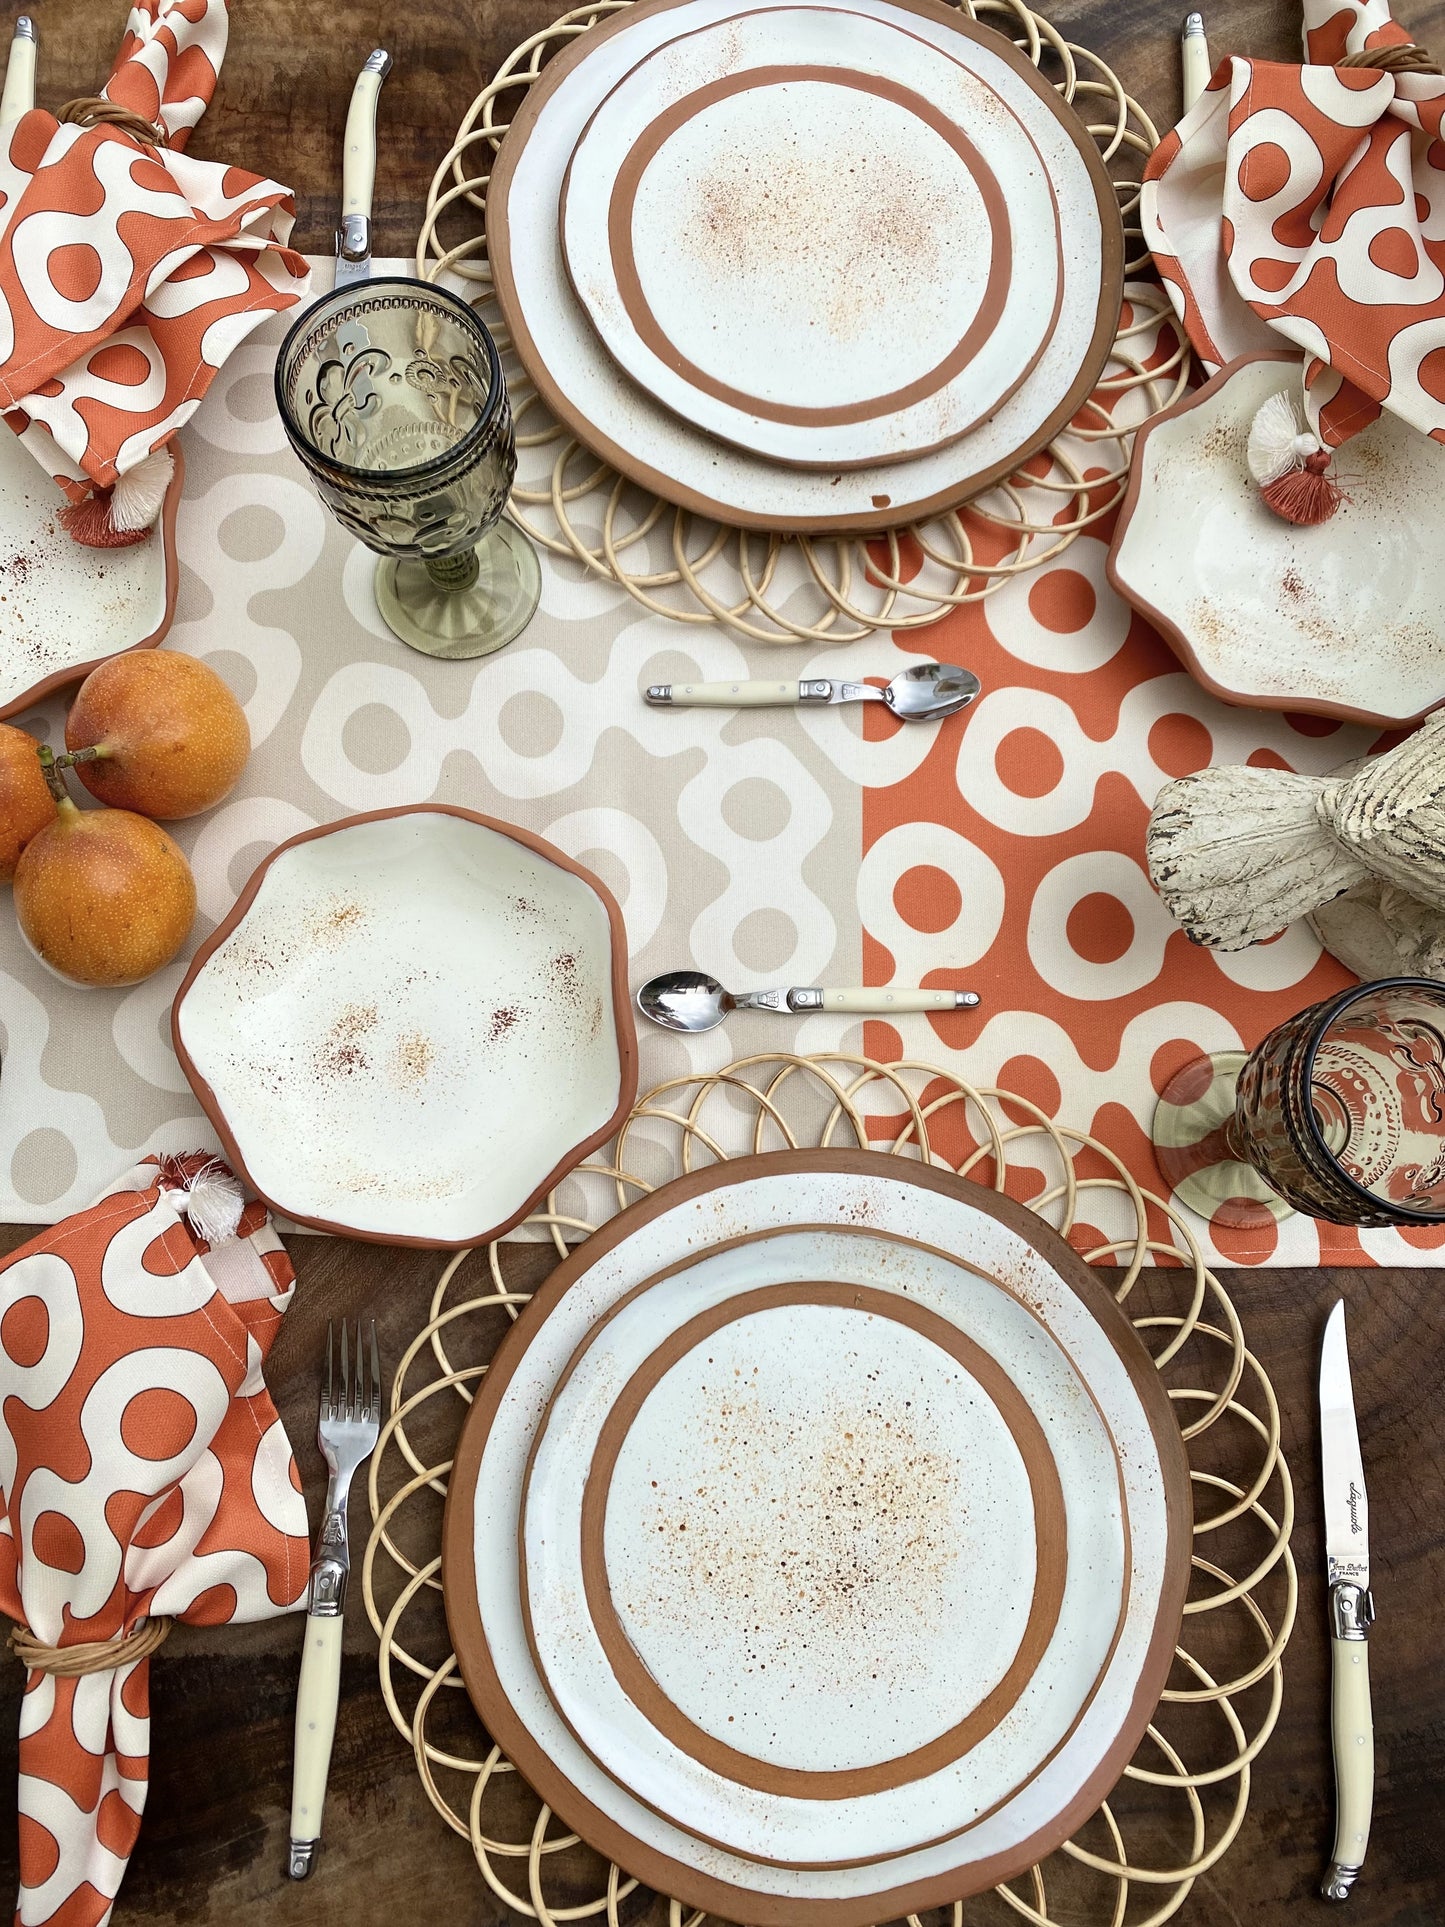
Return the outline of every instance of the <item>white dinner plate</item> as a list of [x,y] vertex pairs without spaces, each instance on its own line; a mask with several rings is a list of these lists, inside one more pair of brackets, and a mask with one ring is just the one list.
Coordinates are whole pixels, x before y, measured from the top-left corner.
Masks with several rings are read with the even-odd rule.
[[636,1039],[628,996],[626,937],[617,903],[593,875],[531,833],[451,806],[421,805],[349,818],[291,838],[262,863],[219,928],[198,952],[173,1004],[172,1033],[179,1061],[235,1165],[273,1208],[298,1221],[379,1241],[442,1246],[481,1243],[513,1227],[569,1169],[614,1132],[636,1095]]
[[892,23],[827,6],[783,5],[722,20],[674,39],[641,61],[601,103],[571,156],[563,192],[562,247],[573,289],[609,352],[640,386],[697,427],[770,459],[819,470],[896,462],[954,441],[995,411],[1035,365],[1056,323],[1062,291],[1060,216],[1041,154],[1017,115],[966,63]]
[[[949,1174],[871,1152],[791,1152],[734,1160],[673,1182],[610,1221],[554,1271],[503,1341],[467,1418],[450,1481],[441,1573],[452,1639],[464,1679],[489,1732],[545,1801],[588,1842],[660,1892],[756,1927],[860,1927],[965,1896],[1010,1877],[1059,1844],[1106,1796],[1143,1733],[1169,1671],[1190,1571],[1190,1507],[1187,1459],[1166,1394],[1138,1338],[1103,1283],[1030,1211]],[[595,1760],[551,1699],[529,1642],[518,1551],[527,1464],[549,1403],[582,1341],[639,1286],[737,1239],[847,1228],[923,1244],[1015,1301],[1040,1329],[1040,1356],[1067,1358],[1089,1396],[1076,1415],[1081,1466],[1090,1464],[1088,1437],[1100,1416],[1117,1451],[1129,1537],[1127,1602],[1096,1687],[1064,1741],[1012,1797],[971,1821],[965,1804],[944,1819],[951,1837],[847,1866],[783,1866],[702,1837],[658,1811]],[[944,1386],[936,1344],[914,1360],[939,1395],[934,1418],[963,1417],[963,1385]],[[1001,1476],[1017,1491],[1019,1475],[984,1399],[966,1423],[992,1442]],[[902,1351],[879,1352],[888,1396],[881,1423],[896,1415]],[[893,1710],[895,1738],[921,1732],[921,1706],[904,1695]],[[715,1720],[721,1701],[696,1674],[686,1692],[693,1712]],[[858,1630],[845,1597],[839,1604],[840,1650],[857,1652]],[[1002,1633],[973,1677],[977,1685],[1006,1658],[1010,1634]],[[660,1617],[643,1641],[667,1671],[667,1621]],[[699,1386],[664,1377],[656,1389],[695,1405]],[[1097,1611],[1118,1616],[1117,1589],[1110,1606],[1107,1549]],[[624,1383],[620,1367],[598,1394],[608,1410]],[[958,1665],[964,1669],[975,1627],[958,1625]],[[889,1587],[906,1611],[910,1595],[911,1578]],[[980,1541],[996,1545],[994,1522],[980,1516]],[[1076,1469],[1059,1472],[1061,1489],[1079,1489]],[[768,1742],[752,1728],[747,1741],[756,1759]],[[781,1629],[757,1619],[775,1652]],[[1053,1415],[1061,1439],[1071,1426],[1067,1409]],[[772,1792],[755,1802],[759,1816],[780,1801]]]
[[1102,1679],[1126,1606],[1128,1527],[1119,1457],[1082,1372],[1030,1308],[992,1278],[921,1246],[843,1228],[769,1234],[719,1247],[636,1289],[592,1328],[565,1370],[533,1449],[524,1504],[524,1610],[535,1658],[559,1710],[586,1749],[626,1788],[689,1831],[752,1858],[809,1867],[882,1860],[963,1831],[1016,1796],[1068,1739]]
[[849,0],[828,10],[839,21],[868,20],[907,33],[967,67],[1022,124],[1037,149],[1057,201],[1063,252],[1058,321],[1033,370],[987,419],[944,447],[902,461],[845,469],[806,469],[766,459],[696,428],[626,375],[593,329],[568,280],[558,227],[564,176],[579,138],[599,106],[640,60],[686,33],[776,7],[772,0],[640,0],[589,27],[549,61],[520,104],[497,157],[487,192],[487,241],[493,283],[513,345],[547,409],[586,447],[662,498],[731,525],[796,531],[889,529],[977,495],[1051,440],[1083,405],[1109,357],[1118,318],[1125,252],[1117,202],[1096,145],[1078,115],[1003,35],[934,0]]

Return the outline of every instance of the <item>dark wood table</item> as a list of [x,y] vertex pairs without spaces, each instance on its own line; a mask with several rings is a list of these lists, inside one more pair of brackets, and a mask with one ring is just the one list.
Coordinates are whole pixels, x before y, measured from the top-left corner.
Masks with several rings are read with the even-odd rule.
[[[1254,1768],[1248,1812],[1234,1849],[1196,1887],[1179,1918],[1198,1927],[1326,1917],[1316,1888],[1332,1815],[1314,1381],[1319,1335],[1333,1299],[1345,1294],[1372,1515],[1379,1622],[1372,1640],[1378,1784],[1369,1863],[1349,1907],[1357,1927],[1438,1927],[1445,1915],[1445,1671],[1437,1642],[1445,1626],[1445,1278],[1427,1271],[1322,1272],[1267,1270],[1224,1277],[1279,1396],[1299,1511],[1293,1543],[1302,1589],[1278,1728]],[[179,1628],[153,1664],[152,1782],[144,1827],[117,1909],[117,1920],[191,1927],[230,1922],[258,1902],[262,1921],[374,1927],[396,1920],[501,1921],[507,1913],[476,1873],[469,1848],[435,1817],[378,1693],[374,1643],[358,1602],[348,1617],[342,1705],[320,1873],[300,1887],[283,1877],[300,1619],[202,1634]],[[237,161],[296,186],[300,247],[330,248],[342,124],[352,79],[369,49],[386,44],[397,63],[383,95],[376,209],[378,252],[410,250],[429,178],[468,103],[512,45],[556,16],[559,0],[489,0],[304,8],[292,0],[241,0],[219,91],[192,151]],[[328,1318],[375,1308],[391,1360],[423,1321],[437,1258],[301,1236],[290,1241],[302,1284],[267,1373],[297,1448],[314,1521],[323,1487],[312,1446],[316,1366]],[[1162,127],[1179,111],[1177,32],[1184,7],[1136,0],[1059,0],[1050,17],[1107,59]],[[107,69],[125,13],[119,0],[42,0],[39,99],[49,106],[95,90]],[[1299,31],[1294,0],[1209,0],[1212,51],[1296,58]],[[10,1802],[21,1673],[13,1664],[0,1673],[0,1802]],[[1401,0],[1400,14],[1420,42],[1445,49],[1445,0]],[[519,1247],[508,1270],[520,1285],[548,1268],[546,1253]],[[15,1887],[13,1830],[0,1823],[0,1890]],[[0,1251],[31,1234],[0,1228]],[[364,1502],[353,1513],[363,1539]]]

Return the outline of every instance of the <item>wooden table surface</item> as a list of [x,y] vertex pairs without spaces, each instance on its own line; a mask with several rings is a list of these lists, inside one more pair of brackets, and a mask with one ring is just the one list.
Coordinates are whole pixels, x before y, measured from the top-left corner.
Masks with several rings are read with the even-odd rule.
[[[1332,1814],[1314,1376],[1324,1315],[1345,1294],[1371,1505],[1379,1622],[1372,1639],[1378,1782],[1368,1865],[1349,1907],[1355,1927],[1436,1927],[1445,1917],[1445,1667],[1439,1662],[1445,1594],[1445,1280],[1438,1272],[1262,1272],[1225,1274],[1251,1343],[1276,1385],[1299,1510],[1293,1544],[1302,1587],[1278,1727],[1253,1771],[1248,1811],[1233,1851],[1196,1885],[1179,1918],[1188,1927],[1267,1926],[1328,1915],[1316,1889]],[[320,1873],[303,1887],[283,1877],[299,1618],[200,1635],[180,1628],[153,1664],[152,1782],[145,1822],[115,1918],[169,1927],[230,1923],[255,1902],[262,1922],[358,1926],[437,1917],[471,1925],[509,1917],[475,1870],[467,1844],[447,1831],[424,1799],[410,1753],[383,1711],[370,1631],[357,1602],[348,1619],[342,1706]],[[310,8],[291,0],[237,0],[222,83],[191,150],[242,163],[295,186],[302,248],[330,247],[341,131],[352,78],[373,45],[387,45],[396,63],[383,95],[376,209],[378,252],[410,251],[429,178],[470,100],[512,45],[553,18],[556,0],[485,0]],[[302,1282],[267,1373],[299,1454],[314,1522],[323,1486],[312,1445],[315,1369],[328,1317],[376,1308],[391,1360],[423,1320],[437,1257],[299,1237],[291,1241]],[[1178,115],[1177,8],[1140,0],[1061,0],[1051,18],[1108,60],[1162,128]],[[39,99],[48,106],[95,90],[108,67],[125,8],[98,0],[46,0],[32,8],[40,28]],[[1211,48],[1291,59],[1299,46],[1295,0],[1209,0]],[[0,1673],[0,1810],[9,1805],[21,1674],[13,1664]],[[1420,42],[1445,49],[1445,0],[1408,0],[1400,14]],[[0,1889],[15,1886],[13,1829],[0,1821]],[[513,1262],[519,1283],[546,1270],[546,1255],[523,1249]],[[0,1251],[30,1234],[0,1230]]]

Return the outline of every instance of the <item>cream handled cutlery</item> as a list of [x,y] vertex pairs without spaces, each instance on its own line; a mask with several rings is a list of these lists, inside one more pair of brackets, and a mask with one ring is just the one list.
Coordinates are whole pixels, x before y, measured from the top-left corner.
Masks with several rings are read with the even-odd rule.
[[391,57],[383,48],[370,54],[355,82],[344,132],[342,208],[342,221],[336,237],[336,287],[369,277],[371,270],[371,220],[376,164],[376,120],[380,87],[392,67]]
[[658,1025],[677,1031],[700,1032],[714,1028],[730,1011],[759,1010],[787,1013],[832,1012],[879,1015],[953,1010],[978,1006],[980,999],[976,992],[927,989],[793,987],[736,994],[728,993],[714,978],[694,970],[670,972],[647,981],[636,994],[640,1012]]
[[347,1327],[342,1321],[338,1378],[334,1329],[329,1326],[325,1372],[320,1393],[317,1440],[329,1474],[325,1508],[311,1569],[307,1624],[296,1709],[288,1873],[294,1879],[305,1879],[315,1867],[338,1707],[344,1607],[350,1566],[347,1512],[351,1481],[376,1446],[380,1425],[381,1377],[375,1325],[371,1324],[369,1381],[364,1361],[361,1323],[356,1325],[353,1360]]
[[980,692],[980,680],[970,671],[950,664],[918,663],[893,677],[884,688],[867,683],[821,679],[775,679],[655,684],[645,690],[646,701],[653,706],[702,707],[816,706],[858,702],[883,702],[903,721],[936,721],[955,714],[972,703]]
[[1320,1889],[1327,1900],[1347,1898],[1364,1862],[1371,1820],[1374,1776],[1372,1716],[1368,1664],[1368,1632],[1376,1614],[1370,1587],[1368,1508],[1346,1342],[1344,1302],[1338,1300],[1328,1320],[1323,1343],[1319,1384],[1323,1494],[1332,1648],[1332,1734],[1336,1795],[1336,1824],[1332,1857]]

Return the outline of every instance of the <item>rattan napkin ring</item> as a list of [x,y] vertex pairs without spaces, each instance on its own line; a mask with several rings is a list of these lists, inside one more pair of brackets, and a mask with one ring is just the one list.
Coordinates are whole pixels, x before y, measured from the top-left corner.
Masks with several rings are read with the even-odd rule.
[[161,1616],[144,1622],[127,1635],[115,1639],[93,1642],[81,1642],[59,1647],[47,1645],[22,1626],[13,1626],[7,1643],[22,1664],[29,1669],[62,1678],[75,1678],[127,1666],[153,1655],[169,1635],[173,1622],[171,1618]]
[[161,126],[123,106],[98,96],[76,98],[63,105],[56,116],[61,123],[77,123],[86,127],[109,126],[150,147],[165,146],[168,140],[167,131]]

